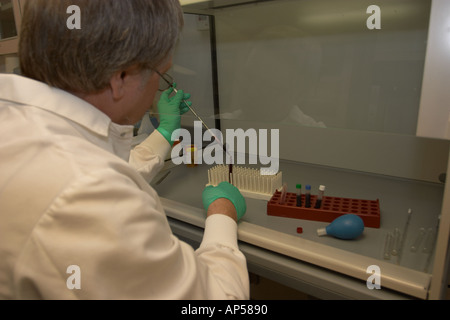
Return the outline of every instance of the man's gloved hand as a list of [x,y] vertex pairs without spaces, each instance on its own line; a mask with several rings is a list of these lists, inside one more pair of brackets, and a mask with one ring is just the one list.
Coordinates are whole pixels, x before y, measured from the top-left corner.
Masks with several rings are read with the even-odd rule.
[[[163,92],[160,99],[158,103],[158,110],[160,123],[157,129],[172,146],[174,142],[172,139],[172,135],[174,131],[180,129],[181,125],[181,116],[189,110],[189,107],[185,104],[183,100],[187,100],[192,96],[189,94],[185,94],[182,90],[178,90],[178,91],[174,96],[170,96],[175,89],[171,88]],[[190,101],[186,102],[192,105]]]
[[246,212],[246,204],[245,199],[240,192],[239,189],[227,182],[221,182],[217,187],[209,186],[204,189],[202,196],[203,204],[206,211],[208,211],[209,206],[217,199],[224,198],[230,200],[233,204],[236,210],[237,214],[237,219],[238,221],[243,217]]

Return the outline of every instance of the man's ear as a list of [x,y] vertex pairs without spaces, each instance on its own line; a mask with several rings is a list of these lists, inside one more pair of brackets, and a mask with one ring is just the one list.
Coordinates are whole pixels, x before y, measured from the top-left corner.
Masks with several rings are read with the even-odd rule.
[[122,99],[125,93],[125,82],[127,74],[127,71],[121,71],[115,73],[110,80],[110,85],[111,89],[112,97],[114,100],[118,100]]

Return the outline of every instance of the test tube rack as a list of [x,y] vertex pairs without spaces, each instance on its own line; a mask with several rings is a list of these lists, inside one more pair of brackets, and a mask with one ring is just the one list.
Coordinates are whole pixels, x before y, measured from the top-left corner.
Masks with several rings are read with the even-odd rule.
[[[240,190],[241,193],[244,197],[269,201],[276,190],[281,187],[283,177],[281,171],[274,175],[261,175],[260,170],[258,169],[235,166],[233,166],[233,171],[231,174],[231,183]],[[216,186],[224,181],[229,182],[229,167],[226,165],[218,165],[208,170],[208,182],[207,186]]]
[[376,228],[380,228],[380,206],[379,199],[375,200],[366,200],[323,196],[321,207],[318,209],[314,208],[317,199],[317,195],[311,195],[311,208],[304,207],[305,203],[305,194],[301,194],[303,206],[297,207],[297,194],[287,192],[285,200],[283,204],[281,203],[282,199],[282,192],[276,191],[268,202],[267,207],[267,214],[271,216],[275,216],[324,222],[331,222],[340,216],[347,214],[355,214],[363,219],[365,227]]

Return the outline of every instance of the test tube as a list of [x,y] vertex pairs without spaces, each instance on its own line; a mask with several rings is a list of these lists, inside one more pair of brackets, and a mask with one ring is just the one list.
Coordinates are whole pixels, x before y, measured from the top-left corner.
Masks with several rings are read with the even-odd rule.
[[424,253],[430,253],[432,250],[434,242],[434,233],[433,228],[428,228],[424,244],[422,251]]
[[394,231],[394,238],[393,247],[391,253],[394,257],[395,256],[399,255],[401,248],[401,232],[399,228],[395,228]]
[[315,206],[316,209],[320,209],[322,204],[322,201],[324,193],[326,187],[322,185],[319,188],[318,196]]
[[385,260],[390,260],[390,257],[393,244],[393,236],[391,232],[389,232],[386,236],[384,250],[383,256]]
[[[424,272],[428,273],[428,269],[429,269],[433,254],[435,247],[436,237],[438,233],[441,217],[440,215],[438,218],[437,224],[434,231],[433,231],[431,227],[428,232],[426,242],[425,240],[425,245],[423,249],[423,252],[428,254],[427,260],[425,265]],[[430,231],[431,228],[431,233]]]
[[296,202],[297,207],[301,207],[302,205],[301,196],[301,192],[302,186],[301,184],[297,184],[296,186],[297,192],[297,198],[296,196],[297,204]]
[[411,245],[410,250],[410,251],[416,253],[420,245],[424,238],[425,234],[425,230],[424,228],[420,228],[419,231],[419,233],[416,238],[413,244]]
[[311,187],[310,185],[306,185],[305,190],[306,188],[305,195],[305,206],[306,208],[310,208],[311,206]]
[[407,235],[411,218],[412,214],[412,209],[409,209],[408,212],[407,218],[405,224],[402,234],[401,240],[400,247],[399,255],[398,264],[400,264],[403,254],[402,254],[404,249]]

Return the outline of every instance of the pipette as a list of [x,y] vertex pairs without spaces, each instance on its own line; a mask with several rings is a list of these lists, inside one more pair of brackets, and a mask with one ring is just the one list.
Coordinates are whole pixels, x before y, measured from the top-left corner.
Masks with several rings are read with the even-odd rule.
[[398,261],[397,259],[398,264],[400,264],[403,253],[402,255],[405,246],[407,235],[411,218],[412,214],[412,209],[409,209],[408,212],[407,218],[403,231],[401,238],[400,248],[398,254]]
[[419,247],[423,240],[425,235],[425,228],[420,228],[419,231],[419,233],[416,238],[413,244],[411,245],[410,250],[412,252],[417,252]]
[[424,244],[422,250],[423,253],[429,253],[431,252],[434,241],[434,232],[433,228],[428,228],[426,235]]
[[384,251],[383,256],[385,260],[390,260],[391,253],[393,244],[393,237],[392,233],[389,232],[386,236],[385,241]]
[[394,236],[393,242],[393,246],[391,251],[391,255],[394,256],[398,256],[400,252],[401,248],[401,232],[399,228],[396,228],[395,227],[393,236]]
[[[184,99],[182,101],[189,109],[193,114],[202,124],[205,128],[218,143],[221,144],[223,149],[230,159],[229,168],[229,182],[232,183],[233,159],[233,158],[226,148],[225,144],[221,141],[220,140],[206,124],[203,120],[197,113],[191,105]],[[174,84],[169,81],[163,76],[160,77],[172,88],[175,93],[178,93],[178,91],[175,87]]]

